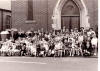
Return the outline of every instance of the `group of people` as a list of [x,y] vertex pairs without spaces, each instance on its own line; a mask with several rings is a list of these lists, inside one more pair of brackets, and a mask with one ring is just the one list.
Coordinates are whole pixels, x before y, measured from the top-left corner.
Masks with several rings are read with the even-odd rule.
[[20,32],[16,31],[16,32],[10,35],[11,37],[10,39],[6,39],[6,41],[1,41],[0,44],[0,55],[3,56],[1,55],[8,56],[28,56],[45,57],[63,57],[72,56],[70,57],[77,56],[96,56],[98,53],[98,40],[97,35],[93,29],[91,28],[90,28],[86,30],[83,27],[79,30],[76,28],[70,30],[70,31],[67,29],[63,28],[62,30],[58,31],[48,32],[44,32],[40,30],[36,31],[29,31],[25,33],[26,32]]

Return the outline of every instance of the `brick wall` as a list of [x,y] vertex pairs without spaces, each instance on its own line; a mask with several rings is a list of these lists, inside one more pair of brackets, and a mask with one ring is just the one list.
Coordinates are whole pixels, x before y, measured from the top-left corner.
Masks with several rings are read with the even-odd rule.
[[98,23],[98,0],[84,0],[85,3],[88,10],[89,20],[90,26],[93,28],[95,28],[93,29],[97,31]]
[[33,17],[36,22],[37,23],[29,24],[25,23],[25,22],[27,19],[27,1],[22,0],[24,1],[22,1],[18,0],[16,1],[12,1],[12,19],[13,27],[15,27],[19,29],[21,28],[22,29],[26,31],[31,29],[29,28],[33,28],[35,30],[43,28],[46,30],[47,30],[47,27],[46,27],[48,23],[48,19],[47,21],[48,17],[47,14],[48,14],[47,10],[48,12],[47,7],[47,0],[33,0]]

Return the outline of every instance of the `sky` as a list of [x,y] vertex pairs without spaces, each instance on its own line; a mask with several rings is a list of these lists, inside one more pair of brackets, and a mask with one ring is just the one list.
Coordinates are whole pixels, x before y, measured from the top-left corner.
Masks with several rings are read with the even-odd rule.
[[0,0],[0,8],[4,9],[11,10],[11,0]]

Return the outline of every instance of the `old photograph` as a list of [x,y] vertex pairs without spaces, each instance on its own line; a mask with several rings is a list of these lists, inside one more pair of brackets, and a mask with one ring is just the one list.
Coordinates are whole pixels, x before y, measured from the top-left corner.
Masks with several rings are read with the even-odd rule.
[[0,0],[0,71],[98,71],[98,0]]

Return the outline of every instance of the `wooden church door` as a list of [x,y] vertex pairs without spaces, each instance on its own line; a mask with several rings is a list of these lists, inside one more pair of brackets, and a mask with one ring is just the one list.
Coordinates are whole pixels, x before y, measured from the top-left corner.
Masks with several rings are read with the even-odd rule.
[[78,6],[77,6],[73,0],[68,0],[65,4],[62,9],[61,18],[62,23],[61,24],[61,28],[65,27],[67,27],[65,28],[70,30],[75,28],[79,29],[80,27],[80,14]]

